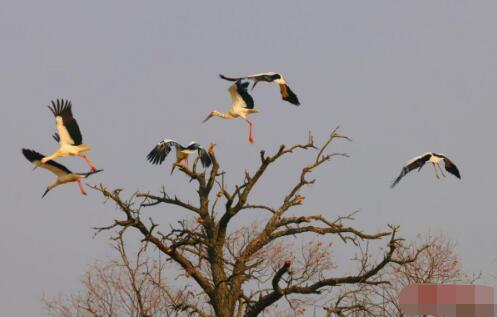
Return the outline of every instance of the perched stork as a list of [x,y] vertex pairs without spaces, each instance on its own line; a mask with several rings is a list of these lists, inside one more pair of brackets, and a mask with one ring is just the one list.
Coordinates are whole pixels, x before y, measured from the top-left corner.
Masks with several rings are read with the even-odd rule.
[[230,86],[228,90],[230,94],[232,99],[232,103],[231,107],[229,111],[225,113],[220,112],[216,110],[212,111],[203,122],[204,123],[212,117],[215,116],[225,119],[233,119],[239,117],[243,119],[248,123],[249,127],[249,142],[252,143],[254,142],[253,137],[253,123],[248,118],[248,114],[258,113],[258,110],[254,109],[254,101],[252,97],[248,92],[249,81],[243,80],[237,80],[234,84]]
[[[209,167],[212,162],[210,155],[201,145],[193,141],[189,143],[186,147],[173,140],[169,139],[164,139],[155,146],[152,150],[147,156],[147,160],[154,164],[158,165],[162,163],[171,150],[172,147],[175,147],[176,151],[176,161],[173,165],[171,170],[171,174],[172,174],[176,166],[180,166],[183,161],[186,161],[186,165],[182,166],[188,168],[188,157],[193,151],[197,151],[201,162],[203,167]],[[215,147],[211,144],[211,148]]]
[[262,81],[267,82],[274,82],[279,85],[282,99],[291,103],[298,106],[300,105],[297,95],[291,90],[282,74],[271,72],[267,72],[265,73],[261,73],[238,78],[231,77],[227,77],[221,74],[220,75],[221,78],[230,81],[236,81],[242,79],[248,79],[254,81],[252,88],[253,90],[257,83]]
[[42,163],[45,163],[56,158],[68,156],[79,156],[85,159],[91,170],[95,173],[96,169],[88,157],[84,152],[89,151],[90,147],[86,145],[82,144],[82,135],[76,120],[74,118],[71,110],[72,106],[71,102],[68,100],[57,99],[57,102],[51,101],[52,106],[48,106],[55,117],[57,133],[53,135],[54,139],[59,143],[59,148],[52,154],[42,159]]
[[418,173],[427,162],[432,163],[435,171],[435,177],[440,178],[437,171],[437,166],[442,176],[445,177],[445,175],[442,170],[440,166],[440,162],[444,160],[444,166],[446,171],[461,179],[459,171],[456,165],[444,155],[442,154],[432,152],[428,152],[423,154],[408,161],[404,166],[400,174],[391,185],[391,189],[406,175],[411,171],[418,168]]
[[76,173],[72,172],[64,166],[52,160],[49,160],[44,163],[42,161],[45,156],[33,150],[27,149],[22,149],[23,154],[30,162],[34,164],[35,168],[40,167],[44,168],[55,174],[57,176],[57,180],[52,184],[48,186],[46,190],[42,196],[42,198],[52,189],[60,185],[71,182],[75,182],[77,183],[82,194],[86,196],[86,194],[81,183],[81,179],[86,178],[91,175],[95,173],[101,172],[103,170],[98,170],[87,173]]

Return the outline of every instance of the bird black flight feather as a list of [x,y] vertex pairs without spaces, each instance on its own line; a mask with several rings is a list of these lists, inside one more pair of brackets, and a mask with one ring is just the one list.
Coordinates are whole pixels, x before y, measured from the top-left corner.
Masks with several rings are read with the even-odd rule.
[[[41,159],[45,157],[45,156],[33,150],[23,148],[22,151],[23,155],[32,163],[36,161],[40,161],[41,163]],[[73,173],[67,168],[67,167],[52,160],[45,162],[44,164],[50,165],[55,167],[69,174]]]
[[242,82],[241,80],[236,82],[237,91],[238,93],[244,101],[246,105],[246,108],[251,109],[255,108],[254,107],[254,101],[252,97],[248,92],[249,82],[243,81]]
[[56,117],[58,116],[62,117],[63,123],[67,130],[71,138],[74,142],[74,145],[82,145],[82,135],[76,120],[74,118],[72,112],[72,105],[71,101],[62,99],[58,99],[55,101],[51,101],[52,106],[47,106]]

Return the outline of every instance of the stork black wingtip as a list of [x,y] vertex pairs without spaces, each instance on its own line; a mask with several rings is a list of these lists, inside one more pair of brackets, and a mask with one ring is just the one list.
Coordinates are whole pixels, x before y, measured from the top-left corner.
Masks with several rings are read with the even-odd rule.
[[282,99],[296,106],[300,106],[300,102],[296,94],[286,85],[285,84],[284,94],[282,94]]
[[223,74],[219,74],[220,78],[228,81],[238,81],[239,79],[240,78],[235,78],[224,76]]
[[25,148],[24,149],[23,147],[22,152],[26,159],[33,163],[34,161],[41,160],[45,156],[33,150]]

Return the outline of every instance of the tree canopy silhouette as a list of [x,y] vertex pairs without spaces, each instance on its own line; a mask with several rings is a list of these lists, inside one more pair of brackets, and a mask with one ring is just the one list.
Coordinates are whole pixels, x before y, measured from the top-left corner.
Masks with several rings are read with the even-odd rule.
[[[261,150],[259,167],[253,172],[245,171],[243,182],[231,188],[224,183],[225,176],[211,146],[209,151],[212,159],[211,170],[198,171],[196,160],[191,169],[183,165],[178,166],[180,171],[194,183],[198,201],[191,203],[163,190],[159,194],[143,191],[136,192],[131,197],[123,198],[120,189],[109,189],[103,184],[90,186],[117,205],[121,216],[109,225],[96,228],[97,232],[113,231],[119,240],[129,229],[136,229],[141,235],[144,243],[155,246],[169,261],[176,263],[185,278],[196,283],[186,283],[179,288],[190,288],[196,294],[196,302],[188,302],[189,313],[203,317],[211,316],[226,317],[238,316],[255,317],[275,306],[281,299],[286,300],[286,305],[297,314],[303,313],[305,304],[324,292],[346,285],[377,285],[387,282],[376,278],[388,264],[402,265],[414,261],[423,248],[401,258],[396,250],[402,245],[402,239],[397,236],[398,227],[389,225],[381,232],[366,232],[350,224],[353,220],[353,214],[337,216],[331,219],[320,214],[296,216],[288,213],[291,209],[304,203],[303,188],[315,182],[309,175],[335,157],[348,155],[341,153],[326,153],[333,143],[340,140],[351,141],[348,137],[341,135],[336,128],[321,146],[317,147],[311,134],[306,143],[289,146],[281,145],[274,154],[270,155]],[[261,181],[263,175],[282,158],[298,151],[303,151],[312,155],[308,165],[296,168],[297,177],[277,207],[253,203],[253,190]],[[332,243],[341,242],[353,249],[374,240],[384,241],[384,253],[376,259],[361,259],[359,268],[339,270],[331,254]],[[142,213],[144,208],[158,205],[178,207],[185,212],[185,220],[168,229],[155,222],[153,218],[144,219]],[[239,214],[257,209],[266,212],[269,217],[259,223],[236,228],[229,227]],[[313,235],[311,242],[297,250],[288,238],[300,237]],[[192,213],[197,221],[186,220]],[[272,178],[264,178],[264,182],[273,182]]]

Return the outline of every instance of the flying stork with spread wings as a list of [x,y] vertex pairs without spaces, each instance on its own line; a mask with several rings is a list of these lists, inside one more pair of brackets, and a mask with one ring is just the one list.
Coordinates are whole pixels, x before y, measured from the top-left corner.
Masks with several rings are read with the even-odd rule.
[[440,164],[443,160],[444,164],[445,170],[460,179],[461,179],[460,173],[456,165],[449,159],[445,155],[437,153],[432,152],[428,152],[419,156],[415,157],[407,162],[402,169],[400,174],[394,181],[391,186],[391,188],[397,185],[402,178],[406,175],[413,170],[418,169],[418,173],[426,163],[432,163],[435,171],[435,177],[440,178],[437,171],[437,166],[442,176],[445,177]]
[[67,167],[52,160],[49,160],[45,162],[41,162],[45,156],[33,150],[27,149],[22,149],[23,155],[36,167],[34,168],[40,167],[48,170],[57,176],[57,180],[52,184],[48,186],[42,197],[43,198],[49,191],[58,186],[66,183],[73,182],[77,183],[82,194],[86,195],[80,180],[86,178],[95,173],[101,172],[103,170],[97,170],[86,173],[77,173],[70,171]]
[[61,157],[70,156],[80,156],[85,160],[93,172],[97,170],[88,157],[84,152],[91,150],[89,146],[82,144],[82,135],[78,125],[72,113],[72,105],[70,100],[57,99],[56,102],[52,101],[50,106],[48,107],[55,117],[57,133],[53,134],[54,139],[59,143],[59,147],[55,152],[41,160],[41,163],[46,163],[51,160]]
[[[176,166],[180,166],[183,161],[187,163],[182,166],[188,168],[188,159],[189,155],[195,151],[197,151],[199,157],[203,167],[207,168],[211,165],[212,161],[209,152],[204,149],[199,143],[191,141],[186,147],[177,142],[173,140],[169,139],[164,139],[155,145],[151,152],[147,155],[147,159],[150,163],[158,165],[162,163],[165,159],[173,147],[175,148],[176,152],[176,160],[172,167],[171,174],[172,174]],[[215,144],[211,144],[210,148],[210,152],[215,145]]]
[[228,77],[221,74],[220,77],[226,80],[231,81],[237,81],[243,79],[253,80],[253,84],[252,89],[256,86],[258,82],[269,82],[269,83],[273,82],[279,85],[281,95],[283,100],[287,101],[299,107],[300,103],[297,96],[290,88],[287,83],[284,76],[280,73],[270,72],[266,72],[242,77]]
[[232,98],[232,102],[231,107],[229,111],[224,113],[217,110],[212,111],[203,121],[204,123],[211,118],[215,116],[225,119],[233,119],[238,117],[244,119],[248,123],[249,127],[249,142],[252,143],[254,142],[253,135],[253,125],[252,120],[248,119],[248,115],[258,113],[258,110],[254,109],[254,101],[252,97],[248,92],[249,81],[244,80],[238,80],[230,86],[228,90]]

